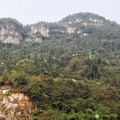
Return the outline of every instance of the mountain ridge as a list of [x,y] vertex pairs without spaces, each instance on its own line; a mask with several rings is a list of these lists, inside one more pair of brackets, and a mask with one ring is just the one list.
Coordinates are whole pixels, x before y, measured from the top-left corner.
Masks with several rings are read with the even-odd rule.
[[56,23],[57,22],[52,23],[40,22],[33,24],[24,26],[17,21],[17,20],[10,18],[4,18],[0,19],[0,38],[1,42],[6,43],[18,44],[22,42],[42,42],[43,38],[49,38],[54,37],[59,34],[59,35],[64,34],[73,34],[75,33],[82,37],[86,36],[90,36],[89,35],[83,28],[91,26],[95,28],[96,27],[100,28],[101,27],[108,26],[110,27],[115,26],[119,26],[117,23],[107,20],[103,17],[96,14],[90,13],[86,12],[88,13],[79,13],[71,15],[68,16],[62,19]]

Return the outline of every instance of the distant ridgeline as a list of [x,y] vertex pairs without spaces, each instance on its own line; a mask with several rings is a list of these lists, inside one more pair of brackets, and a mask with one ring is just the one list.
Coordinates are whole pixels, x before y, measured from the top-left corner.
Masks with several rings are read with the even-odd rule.
[[66,35],[68,39],[75,36],[75,35],[79,36],[79,40],[81,38],[88,37],[88,38],[109,40],[110,39],[119,39],[120,37],[120,26],[116,23],[105,19],[105,18],[95,14],[91,13],[77,13],[79,14],[75,14],[67,16],[57,23],[51,23],[39,22],[35,24],[30,25],[26,25],[24,26],[17,21],[17,20],[9,18],[4,18],[0,19],[0,38],[1,42],[6,43],[11,43],[16,44],[28,42],[41,42],[46,39],[49,39],[58,38],[61,36]]

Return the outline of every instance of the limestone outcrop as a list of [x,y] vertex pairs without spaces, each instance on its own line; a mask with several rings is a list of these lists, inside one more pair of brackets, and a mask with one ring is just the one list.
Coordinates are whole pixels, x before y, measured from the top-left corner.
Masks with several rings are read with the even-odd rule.
[[26,96],[22,93],[9,93],[10,89],[7,85],[7,87],[5,86],[4,86],[0,88],[0,120],[30,120],[30,116],[31,118],[30,114],[32,110],[33,106],[32,103],[27,96]]

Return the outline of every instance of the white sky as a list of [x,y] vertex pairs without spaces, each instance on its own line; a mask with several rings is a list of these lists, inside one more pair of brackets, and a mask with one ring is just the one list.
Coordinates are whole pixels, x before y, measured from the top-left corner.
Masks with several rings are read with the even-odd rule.
[[5,17],[9,17],[17,19],[20,22],[24,24],[31,24],[36,23],[39,21],[53,22],[61,20],[62,18],[74,13],[85,12],[91,12],[102,16],[110,20],[115,21],[120,24],[120,13],[119,15],[120,9],[120,0],[0,0],[0,18]]

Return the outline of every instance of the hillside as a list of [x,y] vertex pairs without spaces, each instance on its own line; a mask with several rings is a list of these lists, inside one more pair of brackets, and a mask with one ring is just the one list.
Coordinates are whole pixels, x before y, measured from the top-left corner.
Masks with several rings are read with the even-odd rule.
[[[120,108],[120,27],[117,23],[107,20],[103,17],[92,13],[78,13],[66,17],[61,20],[57,23],[50,23],[40,22],[35,24],[29,25],[24,26],[14,19],[8,18],[4,18],[0,19],[0,90],[1,94],[0,99],[0,119],[5,119],[9,118],[9,120],[16,119],[24,119],[24,115],[26,116],[26,120],[82,120],[92,120],[96,119],[95,114],[100,114],[100,120],[113,119],[119,120]],[[5,94],[3,94],[5,90],[9,91]],[[9,103],[10,109],[7,106]]]

